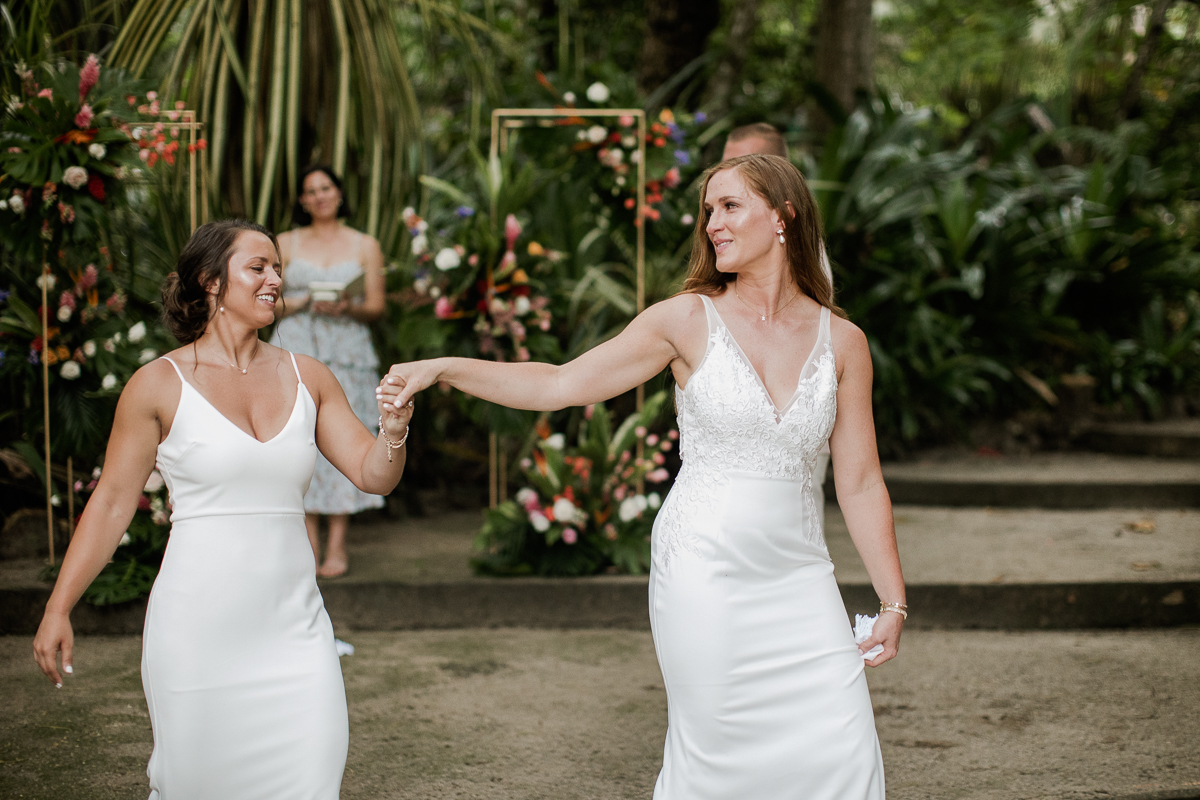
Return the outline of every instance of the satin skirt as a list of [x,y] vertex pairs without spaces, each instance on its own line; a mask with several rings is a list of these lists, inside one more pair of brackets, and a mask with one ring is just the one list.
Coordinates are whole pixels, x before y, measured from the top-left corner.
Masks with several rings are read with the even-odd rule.
[[142,677],[154,734],[154,747],[148,769],[153,800],[337,800],[348,747],[348,717],[343,680],[330,622],[315,580],[314,558],[301,514],[254,514],[204,517],[176,522],[148,603],[143,642]]
[[[884,800],[882,761],[862,659],[855,643],[818,522],[812,519],[802,483],[739,474],[718,485],[713,503],[686,521],[693,536],[691,549],[671,558],[661,570],[656,554],[650,580],[651,625],[668,699],[668,726],[662,767],[654,791],[654,800]],[[656,525],[668,514],[690,514],[667,499]]]

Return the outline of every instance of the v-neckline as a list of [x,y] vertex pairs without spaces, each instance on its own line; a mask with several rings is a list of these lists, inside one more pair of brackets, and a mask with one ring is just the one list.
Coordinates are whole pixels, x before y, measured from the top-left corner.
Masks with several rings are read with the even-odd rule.
[[821,318],[818,322],[818,334],[811,350],[802,367],[796,382],[796,388],[786,404],[782,409],[776,404],[769,390],[748,356],[740,345],[709,297],[709,302],[717,320],[735,349],[750,371],[775,415],[777,424],[781,422],[783,418],[793,408],[796,401],[799,397],[804,378],[804,374],[809,364],[818,351],[822,338],[821,332],[825,308],[821,309]]
[[[190,382],[183,379],[182,383],[189,388],[218,416],[228,424],[251,440],[262,445],[268,445],[280,437],[291,425],[296,415],[296,411],[300,404],[301,390],[308,391],[303,383],[298,381],[294,402],[291,412],[283,427],[274,435],[266,440],[261,440],[251,433],[241,428],[222,412]],[[172,431],[175,426],[173,420]]]

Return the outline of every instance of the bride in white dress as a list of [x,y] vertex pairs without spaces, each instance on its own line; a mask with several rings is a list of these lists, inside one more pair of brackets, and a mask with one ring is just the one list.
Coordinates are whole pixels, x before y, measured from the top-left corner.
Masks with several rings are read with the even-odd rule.
[[[639,385],[669,366],[676,378],[682,467],[653,530],[650,599],[652,630],[668,696],[668,733],[654,800],[884,800],[884,777],[862,656],[879,644],[883,651],[865,664],[877,667],[895,656],[907,610],[890,504],[878,461],[871,407],[872,366],[865,335],[833,310],[830,284],[821,269],[821,222],[800,172],[779,156],[747,155],[721,163],[705,175],[688,280],[681,294],[648,308],[618,336],[565,365],[496,363],[450,358],[394,366],[384,382],[385,409],[440,381],[487,400],[518,408],[552,410],[602,401]],[[816,459],[828,439],[838,496],[850,533],[883,603],[872,636],[856,647],[823,537],[812,476]]]
[[138,370],[121,394],[101,479],[82,516],[33,645],[37,663],[58,688],[73,670],[73,636],[68,613],[111,557],[136,510],[140,493],[153,469],[159,470],[169,489],[172,508],[170,539],[147,608],[141,673],[155,738],[148,773],[152,800],[337,800],[349,742],[346,700],[332,629],[316,584],[314,561],[305,526],[303,500],[319,451],[365,493],[387,494],[401,479],[411,405],[383,410],[378,439],[357,419],[334,375],[321,362],[260,342],[257,331],[273,322],[281,282],[279,253],[272,234],[251,222],[230,220],[203,225],[192,235],[164,289],[164,321],[184,346]]

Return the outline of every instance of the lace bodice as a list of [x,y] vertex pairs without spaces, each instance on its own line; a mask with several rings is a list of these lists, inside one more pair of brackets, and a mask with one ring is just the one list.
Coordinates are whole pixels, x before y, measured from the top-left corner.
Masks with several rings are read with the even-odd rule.
[[[702,514],[717,485],[726,481],[732,472],[799,482],[812,507],[811,518],[819,520],[812,483],[814,465],[832,430],[836,415],[837,376],[830,332],[830,310],[822,309],[817,340],[803,368],[795,394],[782,409],[776,407],[762,381],[707,296],[701,295],[708,321],[709,335],[705,356],[683,389],[676,389],[682,467],[661,516],[658,550],[664,564],[682,549],[689,549],[689,529],[696,514]],[[823,543],[819,522],[809,534]]]

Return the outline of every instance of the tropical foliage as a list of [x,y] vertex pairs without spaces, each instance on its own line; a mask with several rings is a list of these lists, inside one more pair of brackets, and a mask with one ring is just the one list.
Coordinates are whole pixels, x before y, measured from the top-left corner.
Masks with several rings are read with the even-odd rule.
[[636,574],[647,572],[650,565],[650,531],[662,500],[661,489],[645,492],[643,484],[659,487],[671,477],[664,464],[679,436],[673,428],[661,436],[650,431],[659,425],[667,394],[661,391],[648,398],[642,410],[629,416],[615,428],[604,403],[588,407],[578,425],[577,441],[569,446],[566,433],[553,433],[545,419],[539,421],[530,455],[520,461],[525,486],[509,501],[490,511],[474,546],[483,554],[472,561],[476,570],[485,574],[587,575],[606,570]]

